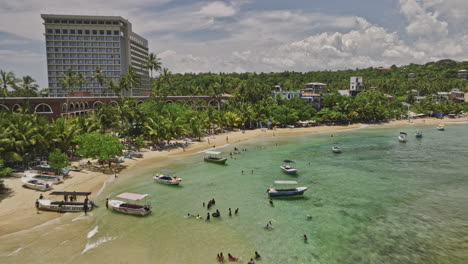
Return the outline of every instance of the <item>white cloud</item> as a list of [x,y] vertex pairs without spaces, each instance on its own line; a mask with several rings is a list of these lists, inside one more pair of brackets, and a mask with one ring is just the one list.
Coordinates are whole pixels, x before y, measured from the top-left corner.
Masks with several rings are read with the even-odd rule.
[[427,38],[435,38],[446,37],[448,34],[448,22],[438,20],[439,14],[438,12],[432,12],[425,8],[423,4],[415,0],[400,0],[400,4],[401,12],[405,15],[407,19],[409,24],[406,26],[406,30],[409,35]]
[[237,12],[236,8],[225,3],[224,2],[216,1],[217,2],[212,2],[202,7],[199,12],[201,15],[211,17],[229,17],[235,15]]

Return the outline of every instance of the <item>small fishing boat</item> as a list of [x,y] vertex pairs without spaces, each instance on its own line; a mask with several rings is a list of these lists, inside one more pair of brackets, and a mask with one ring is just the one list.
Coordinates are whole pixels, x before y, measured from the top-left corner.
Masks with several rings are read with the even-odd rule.
[[[55,200],[41,199],[37,200],[36,205],[38,209],[51,211],[64,212],[77,212],[86,211],[84,212],[90,211],[95,207],[94,203],[87,198],[92,192],[68,192],[64,191],[62,192],[53,192],[49,195],[63,195],[64,199],[59,201]],[[68,197],[75,197],[77,196],[85,196],[84,201],[68,201]]]
[[415,132],[415,137],[418,138],[422,138],[423,135],[422,132],[418,131]]
[[295,167],[295,162],[291,160],[284,160],[282,165],[280,167],[284,173],[285,172],[287,174],[295,174],[297,173],[297,169]]
[[23,178],[28,179],[32,179],[44,181],[49,182],[56,184],[58,184],[63,182],[63,177],[58,175],[52,175],[38,174],[30,172],[26,172]]
[[[151,206],[145,202],[145,204],[143,205],[128,202],[120,200],[109,200],[107,205],[114,210],[121,213],[128,214],[136,215],[145,216],[151,213]],[[124,193],[115,196],[118,198],[134,201],[139,201],[145,199],[150,195],[146,194]]]
[[441,124],[440,123],[437,127],[437,130],[442,131],[446,130],[445,129],[445,125]]
[[[267,192],[270,197],[285,196],[290,196],[303,195],[303,193],[309,188],[307,187],[284,188],[277,188],[273,187],[267,189]],[[277,184],[282,185],[295,185],[299,184],[295,181],[276,181],[273,183]]]
[[227,160],[228,159],[220,156],[221,152],[213,151],[207,151],[205,152],[204,161],[221,164],[225,164]]
[[178,177],[175,176],[175,172],[170,170],[164,169],[163,169],[153,177],[154,181],[159,183],[171,185],[178,185],[181,181],[182,179]]
[[40,180],[32,179],[24,177],[22,179],[23,185],[24,187],[40,191],[47,191],[51,189],[53,184],[51,183]]
[[407,141],[407,133],[403,132],[400,132],[400,135],[398,136],[398,140],[403,143],[406,143]]
[[336,153],[340,153],[342,152],[342,148],[338,145],[340,143],[334,143],[334,145],[332,147],[332,152]]

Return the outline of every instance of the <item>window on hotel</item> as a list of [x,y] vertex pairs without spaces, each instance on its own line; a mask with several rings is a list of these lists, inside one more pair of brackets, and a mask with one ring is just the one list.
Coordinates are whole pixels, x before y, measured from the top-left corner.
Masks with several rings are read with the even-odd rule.
[[55,25],[56,24],[59,24],[60,22],[60,20],[54,20]]
[[91,24],[97,24],[97,21],[91,21]]
[[83,22],[84,21],[78,20],[77,19],[76,24],[82,24]]
[[104,30],[100,30],[99,33],[100,35],[104,35]]
[[51,29],[47,29],[47,33],[49,34],[53,34],[53,30]]
[[71,29],[70,32],[70,34],[75,34],[75,30],[73,29]]
[[104,24],[104,21],[98,21],[98,24]]
[[69,46],[69,42],[63,42],[62,45],[65,46]]
[[86,20],[82,22],[84,22],[84,24],[89,24],[91,22],[87,20]]
[[60,29],[55,29],[55,34],[60,34]]
[[67,29],[63,29],[62,32],[64,34],[68,34],[68,30]]
[[92,34],[94,35],[97,35],[97,30],[92,30]]
[[69,23],[70,24],[75,24],[75,21],[74,20],[70,20]]
[[90,34],[90,30],[86,30],[84,31],[86,35],[89,35]]
[[68,36],[62,36],[62,40],[68,40]]

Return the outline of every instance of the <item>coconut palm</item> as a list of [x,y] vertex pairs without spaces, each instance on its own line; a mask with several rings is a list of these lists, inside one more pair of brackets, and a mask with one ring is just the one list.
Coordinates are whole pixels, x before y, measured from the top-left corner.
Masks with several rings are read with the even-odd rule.
[[160,71],[162,66],[162,64],[160,58],[158,58],[156,54],[152,52],[152,53],[149,54],[145,63],[145,68],[149,70],[150,70],[151,79],[153,79],[153,71]]
[[106,80],[107,77],[99,65],[95,69],[94,75],[92,77],[93,80],[96,80],[101,88],[104,87]]
[[76,84],[77,84],[77,78],[75,73],[71,67],[63,74],[62,73],[63,79],[61,82],[62,88],[67,94],[66,109],[66,113],[68,113],[69,107],[69,100],[70,92],[73,92]]
[[81,133],[81,129],[79,124],[77,120],[79,118],[72,118],[70,119],[61,117],[55,120],[51,125],[52,137],[52,141],[55,145],[55,148],[59,148],[62,152],[66,153],[70,150],[74,150],[76,144],[74,141],[75,137]]
[[27,99],[29,105],[29,98],[30,96],[35,97],[37,96],[39,85],[35,82],[37,81],[30,76],[28,74],[27,76],[23,76],[21,80],[20,81],[20,85],[18,86],[20,90],[20,94],[23,94],[27,96]]
[[130,66],[126,74],[122,76],[121,80],[120,81],[120,87],[122,91],[126,91],[126,92],[130,91],[130,95],[133,95],[133,88],[134,88],[140,84],[140,82],[141,76],[139,75],[134,67]]
[[0,71],[0,85],[2,90],[1,90],[3,98],[3,104],[5,104],[5,98],[6,98],[8,94],[8,90],[9,86],[11,88],[17,87],[16,86],[17,81],[18,81],[13,72],[8,72],[1,70]]

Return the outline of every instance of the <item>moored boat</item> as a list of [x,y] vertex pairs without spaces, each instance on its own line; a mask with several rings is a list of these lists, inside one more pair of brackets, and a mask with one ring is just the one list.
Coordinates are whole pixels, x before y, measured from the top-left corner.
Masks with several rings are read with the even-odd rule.
[[181,181],[182,179],[178,177],[175,176],[175,172],[170,170],[165,169],[163,170],[162,170],[154,176],[153,177],[154,180],[159,183],[171,185],[178,185]]
[[49,182],[56,184],[64,182],[63,181],[63,177],[58,175],[51,175],[39,174],[32,172],[29,171],[24,174],[23,178],[28,179],[32,179],[44,181]]
[[400,135],[398,136],[398,140],[403,143],[407,142],[407,133],[403,132],[400,132]]
[[[64,199],[59,201],[57,200],[41,199],[37,200],[36,205],[38,209],[51,211],[64,212],[80,212],[82,211],[87,212],[92,210],[95,206],[93,202],[88,199],[88,197],[92,192],[53,192],[49,195],[63,195]],[[69,200],[68,197],[75,197],[78,196],[85,196],[84,201],[76,201],[74,198],[73,201]]]
[[[107,205],[115,211],[126,214],[145,216],[151,213],[151,206],[148,204],[140,205],[135,203],[131,203],[124,201],[114,199],[116,200],[109,200]],[[116,196],[118,198],[134,201],[139,201],[144,199],[150,195],[146,194],[124,193]]]
[[297,173],[297,169],[295,167],[295,162],[291,160],[284,160],[282,165],[280,167],[284,173],[285,172],[287,174],[295,174]]
[[340,153],[342,152],[342,148],[337,144],[339,143],[334,143],[334,145],[332,147],[332,152],[336,153]]
[[423,135],[422,132],[418,131],[415,132],[415,137],[418,138],[422,138]]
[[[304,193],[308,188],[309,187],[305,187],[285,188],[281,188],[271,187],[273,188],[268,188],[267,192],[270,197],[285,196],[290,196],[303,195]],[[283,185],[285,184],[290,185],[299,184],[295,181],[276,181],[273,183]]]
[[227,160],[227,158],[221,157],[221,152],[213,151],[207,151],[205,152],[204,161],[221,164],[225,164]]
[[53,184],[51,183],[40,180],[32,179],[24,177],[22,179],[23,185],[24,187],[40,191],[47,191],[51,189]]
[[446,130],[445,129],[445,125],[441,124],[440,123],[437,127],[437,130],[442,131]]

